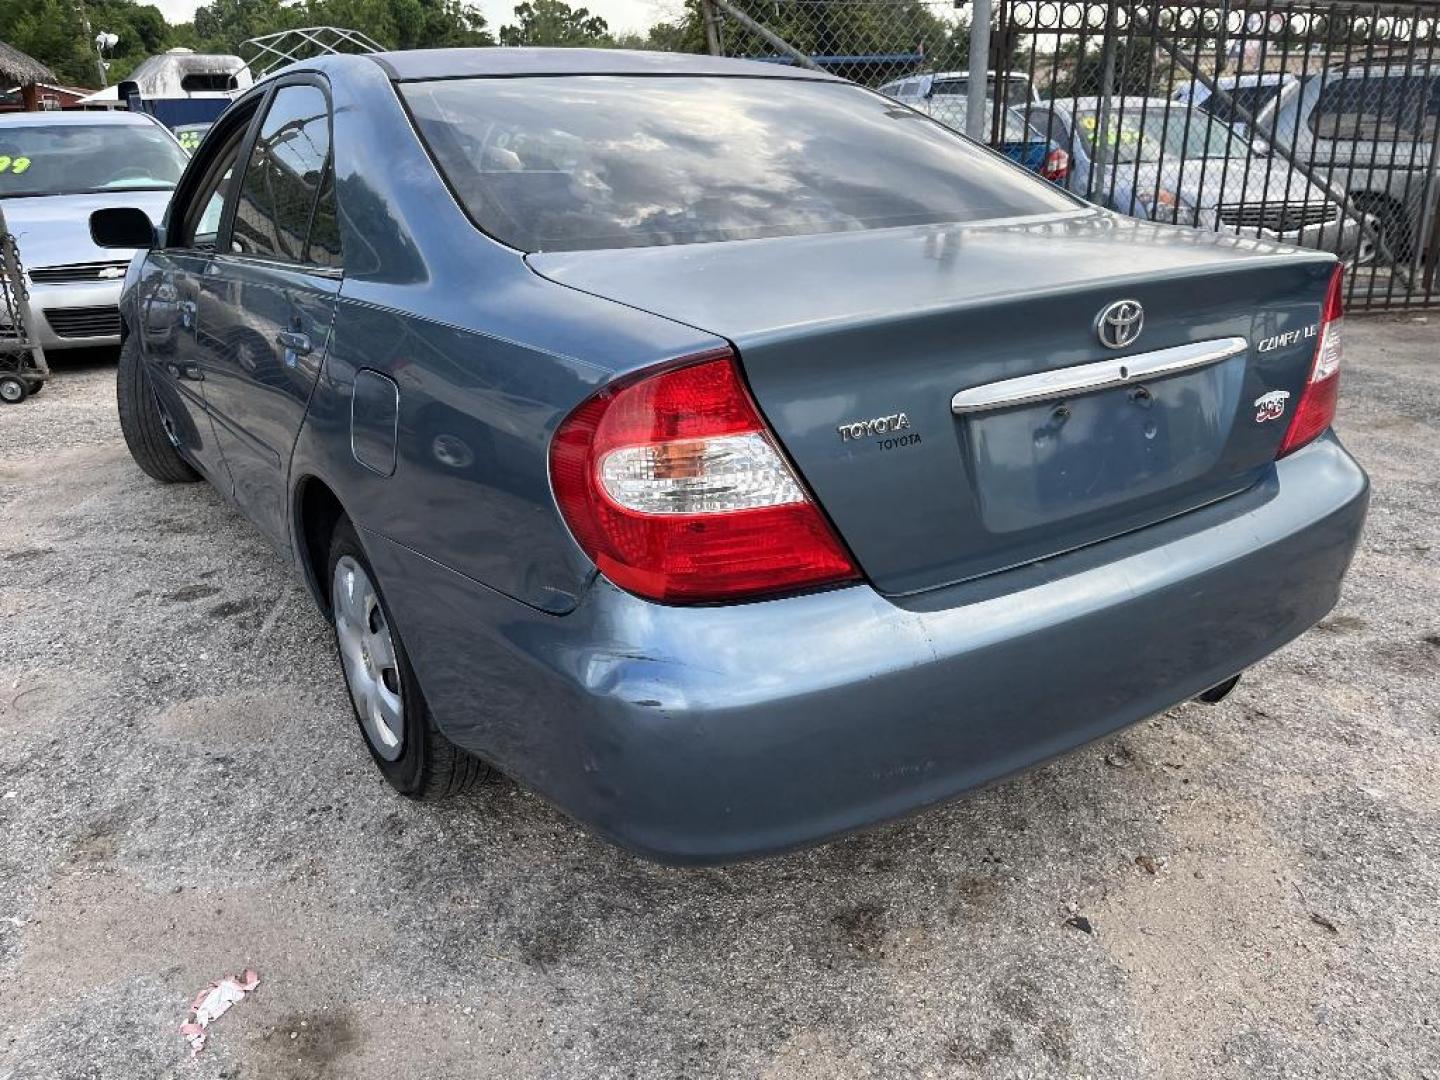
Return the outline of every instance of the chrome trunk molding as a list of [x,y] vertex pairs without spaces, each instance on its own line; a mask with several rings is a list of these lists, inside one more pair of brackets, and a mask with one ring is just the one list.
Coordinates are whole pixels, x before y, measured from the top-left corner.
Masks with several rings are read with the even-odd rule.
[[1248,341],[1242,337],[1229,337],[1193,343],[1008,379],[962,390],[951,398],[952,413],[964,415],[1067,397],[1175,374],[1221,362],[1247,351]]

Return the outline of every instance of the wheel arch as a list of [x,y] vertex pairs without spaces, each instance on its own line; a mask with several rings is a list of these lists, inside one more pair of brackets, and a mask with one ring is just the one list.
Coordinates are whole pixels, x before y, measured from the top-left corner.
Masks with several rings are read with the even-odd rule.
[[306,475],[296,484],[293,498],[294,532],[301,571],[306,585],[322,612],[329,612],[329,590],[324,586],[331,541],[339,520],[350,518],[337,494],[325,481],[314,475]]

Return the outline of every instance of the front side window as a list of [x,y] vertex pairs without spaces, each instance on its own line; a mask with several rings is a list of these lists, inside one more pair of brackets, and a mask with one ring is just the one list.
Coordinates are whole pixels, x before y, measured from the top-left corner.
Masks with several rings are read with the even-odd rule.
[[316,85],[284,85],[276,91],[245,168],[231,230],[231,246],[239,253],[292,263],[312,263],[310,234],[322,190],[328,190],[329,209],[324,211],[333,222],[333,186],[327,187],[326,180],[331,170],[328,102],[325,95]]
[[403,83],[401,91],[444,176],[481,229],[523,251],[571,250],[682,244],[1004,218],[1077,209],[1078,202],[913,111],[897,108],[886,98],[847,84],[794,79],[618,76],[541,77]]
[[205,187],[199,190],[191,203],[188,237],[182,238],[181,245],[214,249],[226,210],[233,196],[235,167],[244,134],[244,124],[229,135],[226,143],[215,157],[215,164],[209,171],[209,179]]
[[214,247],[231,189],[233,178],[233,154],[232,161],[224,170],[215,188],[204,198],[203,209],[196,223],[192,242],[194,246],[207,247]]
[[180,146],[160,126],[149,123],[31,123],[7,125],[0,119],[0,197],[97,193],[130,190],[173,190],[188,160]]

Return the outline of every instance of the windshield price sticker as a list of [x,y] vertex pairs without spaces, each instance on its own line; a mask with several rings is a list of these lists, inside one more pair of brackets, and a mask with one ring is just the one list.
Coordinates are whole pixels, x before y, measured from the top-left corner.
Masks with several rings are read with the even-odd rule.
[[[1107,141],[1110,146],[1124,145],[1128,147],[1140,144],[1141,140],[1140,132],[1128,126],[1121,127],[1117,124],[1112,124],[1107,131]],[[1081,115],[1080,120],[1080,125],[1091,137],[1095,136],[1099,125],[1095,115]]]
[[11,156],[0,154],[0,174],[10,173],[16,175],[22,174],[27,171],[31,164],[31,158],[24,156]]

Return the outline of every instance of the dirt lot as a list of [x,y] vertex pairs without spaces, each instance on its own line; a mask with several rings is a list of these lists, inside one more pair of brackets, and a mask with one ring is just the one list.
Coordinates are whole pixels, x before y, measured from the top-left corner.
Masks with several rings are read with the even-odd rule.
[[[1440,435],[1440,315],[1427,321],[1350,321],[1341,432],[1376,482],[1370,525],[1341,607],[1317,629],[1255,670],[1220,708],[1188,705],[1025,776],[916,819],[788,858],[718,870],[659,869],[590,838],[537,799],[505,783],[436,809],[395,798],[374,773],[352,723],[326,625],[260,537],[207,486],[159,487],[130,465],[114,419],[113,367],[92,361],[66,367],[42,395],[0,418],[0,1077],[762,1077],[979,1076],[1440,1078]],[[261,970],[261,988],[222,1019],[196,1065],[176,1032],[191,994],[211,979],[248,965]]]

